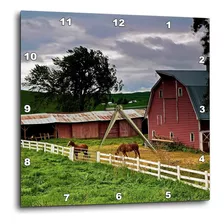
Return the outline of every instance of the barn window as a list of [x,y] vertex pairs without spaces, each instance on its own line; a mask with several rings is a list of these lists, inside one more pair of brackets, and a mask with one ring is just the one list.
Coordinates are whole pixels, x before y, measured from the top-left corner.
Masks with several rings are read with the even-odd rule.
[[178,97],[183,96],[183,92],[182,87],[179,87],[178,90]]
[[163,91],[161,90],[159,90],[159,98],[163,98]]
[[170,139],[173,139],[174,137],[174,133],[172,132],[170,132]]
[[195,139],[194,134],[192,131],[190,134],[190,142],[194,142]]
[[152,138],[154,138],[156,134],[155,130],[152,130]]
[[157,125],[162,125],[162,115],[157,115]]

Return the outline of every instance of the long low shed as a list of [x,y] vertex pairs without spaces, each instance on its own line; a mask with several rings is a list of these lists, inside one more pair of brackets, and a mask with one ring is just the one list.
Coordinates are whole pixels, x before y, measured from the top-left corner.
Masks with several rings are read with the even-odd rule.
[[[56,138],[102,138],[108,126],[114,111],[95,111],[93,112],[71,113],[49,113],[33,114],[21,115],[21,139],[29,139],[32,135],[39,136],[48,133],[52,136]],[[137,134],[128,123],[126,120],[119,115],[118,119],[111,130],[108,136],[109,138],[120,137],[127,137],[136,136]],[[123,111],[130,117],[140,130],[142,130],[142,124],[144,116],[145,110],[143,109],[131,109]]]

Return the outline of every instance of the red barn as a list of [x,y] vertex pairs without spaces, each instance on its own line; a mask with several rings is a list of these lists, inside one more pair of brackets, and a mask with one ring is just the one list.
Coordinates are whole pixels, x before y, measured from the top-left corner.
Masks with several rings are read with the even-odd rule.
[[[92,111],[92,112],[66,113],[52,113],[30,114],[21,115],[21,139],[29,139],[33,135],[34,135],[41,139],[44,134],[48,133],[51,137],[60,138],[85,138],[83,139],[97,138],[102,139],[113,115],[114,111]],[[118,115],[117,120],[115,123],[108,136],[110,138],[129,137],[138,135],[135,131],[124,118]],[[124,111],[132,120],[137,126],[141,131],[142,127],[142,121],[144,116],[145,110],[143,109],[129,109]]]
[[208,75],[208,71],[190,70],[158,70],[157,73],[161,78],[156,82],[151,91],[150,97],[147,109],[148,121],[148,130],[149,140],[154,140],[158,137],[178,141],[190,147],[204,151],[209,151],[209,112],[206,112],[203,103],[203,97],[206,91],[206,87]]

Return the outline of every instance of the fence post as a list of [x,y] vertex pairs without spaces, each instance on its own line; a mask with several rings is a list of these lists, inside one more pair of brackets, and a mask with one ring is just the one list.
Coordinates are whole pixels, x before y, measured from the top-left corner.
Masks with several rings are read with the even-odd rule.
[[109,164],[113,163],[112,162],[111,154],[109,154]]
[[96,157],[96,161],[99,162],[100,162],[100,152],[98,150],[96,154],[97,156]]
[[138,156],[136,159],[137,164],[136,168],[137,166],[137,171],[139,171],[140,167],[140,161]]
[[46,143],[44,143],[44,152],[46,152]]
[[74,147],[71,147],[70,150],[69,159],[73,161],[74,161]]
[[64,155],[64,147],[62,147],[62,155]]
[[54,145],[52,143],[51,148],[51,153],[54,153]]
[[181,176],[180,175],[180,166],[177,166],[177,178],[179,181]]
[[124,167],[125,163],[125,158],[123,154],[122,156],[122,164]]
[[24,149],[24,140],[21,140],[22,146]]
[[158,162],[158,179],[160,179],[161,173],[161,164],[159,160]]
[[30,142],[29,140],[28,144],[29,150],[31,147]]
[[207,191],[208,187],[208,171],[205,171],[205,188]]
[[38,142],[36,142],[36,149],[38,152]]

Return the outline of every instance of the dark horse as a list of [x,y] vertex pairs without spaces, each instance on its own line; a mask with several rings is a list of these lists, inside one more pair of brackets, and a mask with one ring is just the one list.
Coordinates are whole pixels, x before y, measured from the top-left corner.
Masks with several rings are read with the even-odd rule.
[[76,157],[77,160],[78,158],[78,153],[82,152],[84,153],[84,157],[88,158],[89,157],[88,154],[88,146],[86,144],[82,144],[78,145],[73,142],[74,141],[69,141],[67,145],[67,146],[71,146],[74,147],[74,153]]
[[140,157],[139,147],[137,143],[133,143],[125,144],[124,143],[120,145],[117,150],[116,149],[115,155],[117,155],[121,152],[122,152],[124,156],[128,157],[127,152],[129,152],[134,151],[135,153],[135,158],[136,158],[138,154],[139,159]]

